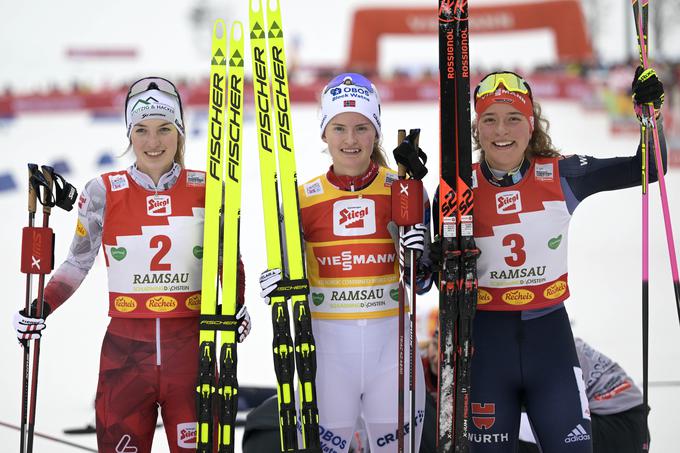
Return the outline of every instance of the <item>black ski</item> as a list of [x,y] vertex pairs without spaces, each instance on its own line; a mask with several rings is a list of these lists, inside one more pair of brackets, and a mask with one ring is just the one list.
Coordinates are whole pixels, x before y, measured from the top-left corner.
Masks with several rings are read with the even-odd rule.
[[470,109],[468,7],[466,0],[438,1],[440,90],[440,135],[439,233],[442,247],[442,269],[440,274],[439,331],[439,361],[437,447],[437,453],[468,451],[468,412],[469,404],[472,322],[476,308],[477,292],[477,279],[476,262],[478,254],[473,235],[472,151]]

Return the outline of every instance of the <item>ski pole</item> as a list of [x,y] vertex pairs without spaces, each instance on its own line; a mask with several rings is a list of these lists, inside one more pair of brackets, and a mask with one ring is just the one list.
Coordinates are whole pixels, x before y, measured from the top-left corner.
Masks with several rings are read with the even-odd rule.
[[[23,346],[22,392],[20,431],[20,452],[23,453],[25,449],[28,405],[29,389],[30,358],[30,341],[26,340]],[[34,175],[38,170],[38,165],[30,163],[28,165],[28,228],[32,229],[34,225],[37,201],[37,193],[36,188],[32,182]],[[30,307],[32,300],[32,273],[26,273],[26,284],[24,313],[30,314]]]
[[[40,347],[40,337],[34,341],[33,360],[31,378],[30,401],[26,450],[27,453],[32,453],[33,449],[33,444],[37,394]],[[54,168],[47,166],[42,166],[42,172],[46,185],[43,190],[43,220],[42,224],[43,228],[48,228],[51,208],[54,204],[53,188],[54,180]],[[44,297],[45,273],[39,273],[38,286],[37,303],[35,308],[35,312],[30,313],[31,317],[41,318],[44,306]]]

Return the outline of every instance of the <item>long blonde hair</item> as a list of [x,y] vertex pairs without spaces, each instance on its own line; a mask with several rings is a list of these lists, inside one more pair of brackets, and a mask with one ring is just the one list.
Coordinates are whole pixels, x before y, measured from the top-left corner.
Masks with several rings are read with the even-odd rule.
[[[536,156],[545,157],[557,157],[561,156],[560,151],[554,147],[551,138],[548,133],[549,127],[549,121],[542,116],[542,110],[539,102],[533,101],[534,129],[524,154],[526,159],[530,159]],[[479,138],[479,132],[477,126],[477,120],[472,124],[472,136],[474,144],[474,150],[480,151],[480,161],[485,160],[485,153],[481,146]]]

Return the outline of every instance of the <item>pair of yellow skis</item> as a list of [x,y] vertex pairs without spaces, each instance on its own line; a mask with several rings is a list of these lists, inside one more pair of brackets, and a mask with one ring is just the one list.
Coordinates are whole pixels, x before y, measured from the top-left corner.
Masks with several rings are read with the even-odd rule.
[[[308,292],[301,238],[296,172],[285,53],[279,3],[267,2],[266,23],[262,0],[250,0],[250,37],[256,117],[268,267],[282,269],[289,278],[272,297],[273,349],[279,407],[280,447],[282,452],[320,452],[320,446],[315,384],[316,356],[307,296]],[[220,452],[233,452],[238,386],[236,376],[236,329],[237,270],[239,255],[239,226],[240,220],[244,58],[244,31],[241,22],[233,23],[227,52],[227,30],[223,21],[217,20],[213,31],[210,87],[202,289],[199,381],[197,387],[198,416],[197,451],[211,452],[214,434],[212,400],[217,392],[218,443]],[[223,280],[221,313],[217,313],[219,284],[217,272],[220,235],[223,235],[222,260]],[[300,423],[302,434],[302,447],[298,449],[297,434],[298,424],[293,380],[296,366],[298,372]],[[295,342],[291,337],[287,300],[292,302]],[[215,386],[216,350],[220,350],[219,377]],[[216,348],[216,330],[224,331]],[[280,223],[281,218],[285,234],[285,248]],[[220,216],[222,209],[222,232],[220,232]],[[225,135],[227,147],[223,148]]]

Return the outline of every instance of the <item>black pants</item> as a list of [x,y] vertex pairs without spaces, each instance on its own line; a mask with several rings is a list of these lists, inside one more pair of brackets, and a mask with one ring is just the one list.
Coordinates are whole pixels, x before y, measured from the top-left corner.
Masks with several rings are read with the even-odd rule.
[[[645,440],[645,420],[646,412],[642,404],[621,413],[605,415],[592,414],[593,453],[642,453]],[[539,453],[540,451],[535,444],[520,441],[518,453]]]

